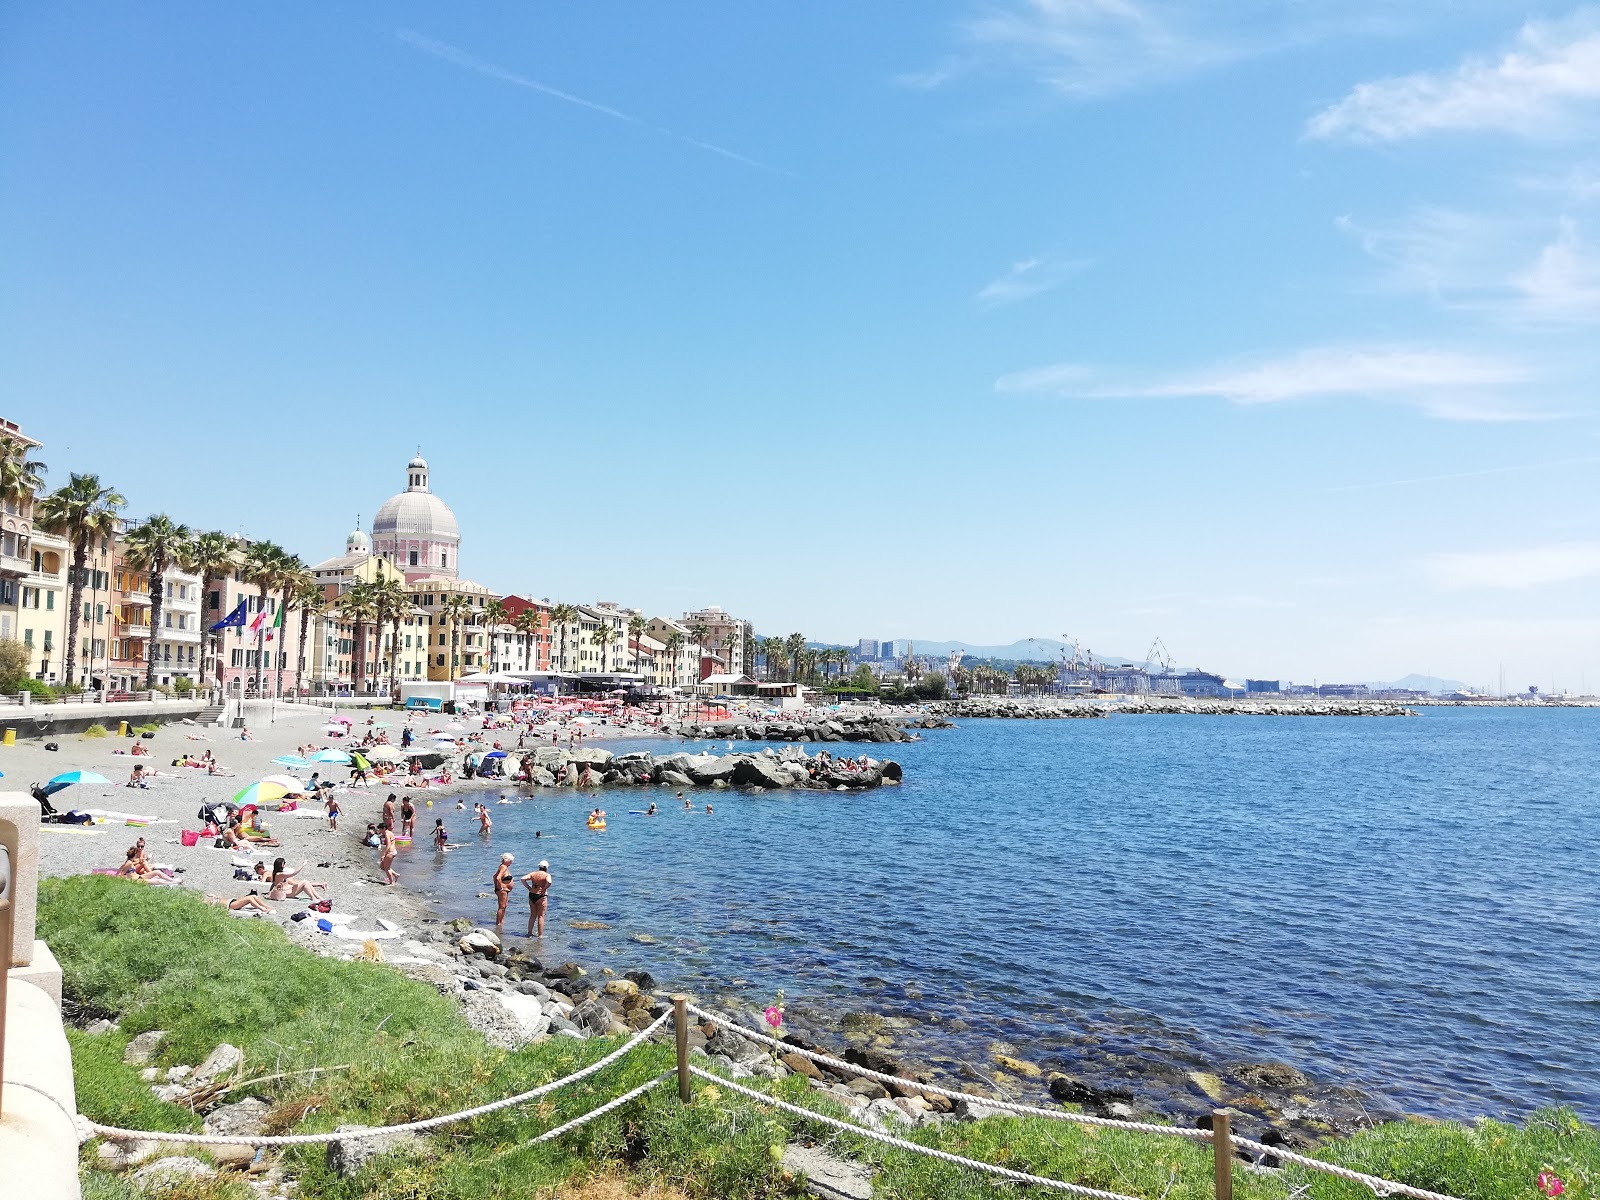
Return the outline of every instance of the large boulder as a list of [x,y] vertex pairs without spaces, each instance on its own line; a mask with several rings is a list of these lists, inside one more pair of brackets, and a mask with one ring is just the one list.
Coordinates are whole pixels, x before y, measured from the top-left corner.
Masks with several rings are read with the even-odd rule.
[[590,999],[577,1006],[570,1015],[569,1019],[576,1028],[586,1035],[591,1037],[602,1036],[609,1032],[612,1023],[615,1018],[611,1010],[597,999]]
[[567,752],[567,761],[580,769],[585,765],[592,767],[603,767],[611,763],[614,757],[613,753],[597,747],[584,747]]
[[493,958],[500,953],[502,946],[500,937],[490,929],[473,929],[460,938],[458,945],[463,954],[477,954]]
[[219,1044],[187,1080],[192,1087],[202,1086],[234,1071],[241,1066],[244,1060],[244,1055],[242,1049],[227,1043]]
[[152,1030],[137,1035],[130,1040],[125,1048],[123,1060],[126,1064],[141,1065],[149,1062],[166,1035],[166,1031]]
[[737,765],[736,760],[732,756],[719,758],[707,755],[699,757],[691,761],[688,773],[695,784],[701,786],[711,786],[719,782],[726,784],[730,783]]
[[[337,1139],[326,1144],[326,1164],[333,1173],[342,1178],[353,1176],[372,1158],[395,1151],[415,1152],[424,1145],[423,1137],[414,1133],[372,1135],[359,1138]],[[368,1126],[352,1124],[336,1126],[336,1133],[354,1133],[372,1128]]]
[[736,785],[769,788],[784,788],[793,785],[792,777],[775,758],[764,755],[740,757],[735,762],[731,780]]

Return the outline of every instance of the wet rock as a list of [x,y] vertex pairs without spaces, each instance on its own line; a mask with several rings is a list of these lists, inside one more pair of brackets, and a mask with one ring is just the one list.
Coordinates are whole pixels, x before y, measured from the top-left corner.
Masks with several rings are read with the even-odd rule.
[[1306,1076],[1288,1064],[1272,1062],[1242,1064],[1228,1072],[1248,1088],[1264,1088],[1276,1090],[1296,1090],[1308,1087],[1311,1083]]
[[626,978],[610,979],[602,989],[603,994],[609,996],[621,999],[638,995],[638,985]]
[[148,1063],[156,1052],[161,1042],[166,1037],[166,1031],[154,1030],[138,1034],[130,1040],[125,1049],[123,1060],[125,1064],[136,1065]]
[[812,1079],[822,1079],[822,1073],[815,1063],[805,1056],[795,1052],[791,1052],[782,1055],[779,1060],[793,1073],[802,1075]]
[[1223,1086],[1219,1077],[1212,1073],[1197,1071],[1190,1071],[1187,1078],[1203,1093],[1213,1101],[1220,1102],[1224,1094]]
[[654,977],[648,971],[640,970],[625,971],[623,977],[635,984],[639,991],[644,992],[654,991],[657,985]]
[[468,955],[476,954],[491,957],[498,955],[502,948],[501,938],[492,931],[484,929],[472,929],[459,939],[458,946],[462,953]]
[[575,1007],[570,1017],[571,1024],[588,1036],[603,1036],[607,1034],[614,1019],[612,1012],[599,1001],[591,999]]
[[1044,1075],[1043,1068],[1031,1063],[1018,1059],[1006,1054],[994,1054],[994,1061],[1001,1068],[1014,1074],[1031,1079],[1037,1079]]
[[467,933],[473,929],[473,922],[465,917],[459,917],[445,923],[441,928],[444,933],[457,936]]
[[1133,1099],[1132,1093],[1120,1088],[1103,1087],[1091,1084],[1077,1077],[1053,1071],[1048,1077],[1047,1085],[1053,1099],[1061,1103],[1078,1104],[1099,1115],[1107,1115],[1105,1111],[1111,1104],[1129,1104]]

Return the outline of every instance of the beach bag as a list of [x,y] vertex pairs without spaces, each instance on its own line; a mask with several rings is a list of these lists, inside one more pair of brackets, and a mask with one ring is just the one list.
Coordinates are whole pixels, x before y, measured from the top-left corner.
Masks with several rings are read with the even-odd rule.
[[59,744],[52,742],[47,742],[44,747],[45,750],[51,752],[55,752],[59,751]]
[[326,917],[317,919],[317,928],[325,933],[331,933],[333,926],[331,922]]
[[331,898],[309,904],[308,907],[311,910],[323,913],[331,913],[332,907]]
[[213,844],[215,848],[226,848],[226,841],[221,837],[217,837]]
[[193,847],[197,845],[201,835],[199,831],[187,830],[180,831],[181,844],[186,847]]

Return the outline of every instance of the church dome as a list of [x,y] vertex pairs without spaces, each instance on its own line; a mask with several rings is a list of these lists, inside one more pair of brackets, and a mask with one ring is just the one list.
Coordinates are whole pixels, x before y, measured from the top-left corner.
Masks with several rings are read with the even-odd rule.
[[440,498],[426,491],[408,490],[390,498],[378,510],[373,523],[373,534],[380,537],[418,538],[433,541],[459,541],[459,528],[453,512]]
[[346,555],[370,554],[371,550],[370,542],[365,532],[358,528],[352,531],[347,537],[346,550]]

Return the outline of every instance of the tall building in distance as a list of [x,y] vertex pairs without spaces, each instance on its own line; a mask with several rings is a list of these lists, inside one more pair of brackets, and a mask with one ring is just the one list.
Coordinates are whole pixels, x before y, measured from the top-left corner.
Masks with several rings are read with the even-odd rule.
[[749,622],[734,618],[719,607],[713,606],[685,613],[679,623],[687,629],[704,626],[705,635],[701,645],[715,654],[723,663],[723,670],[732,675],[746,674],[748,665],[744,658],[744,645],[749,628]]
[[460,533],[455,514],[441,499],[430,491],[428,462],[419,455],[407,464],[407,488],[384,502],[374,517],[371,542],[373,552],[401,569],[408,585],[422,578],[456,578],[459,570]]
[[857,658],[863,661],[876,660],[879,656],[879,650],[880,644],[878,640],[869,638],[862,638],[858,641]]

